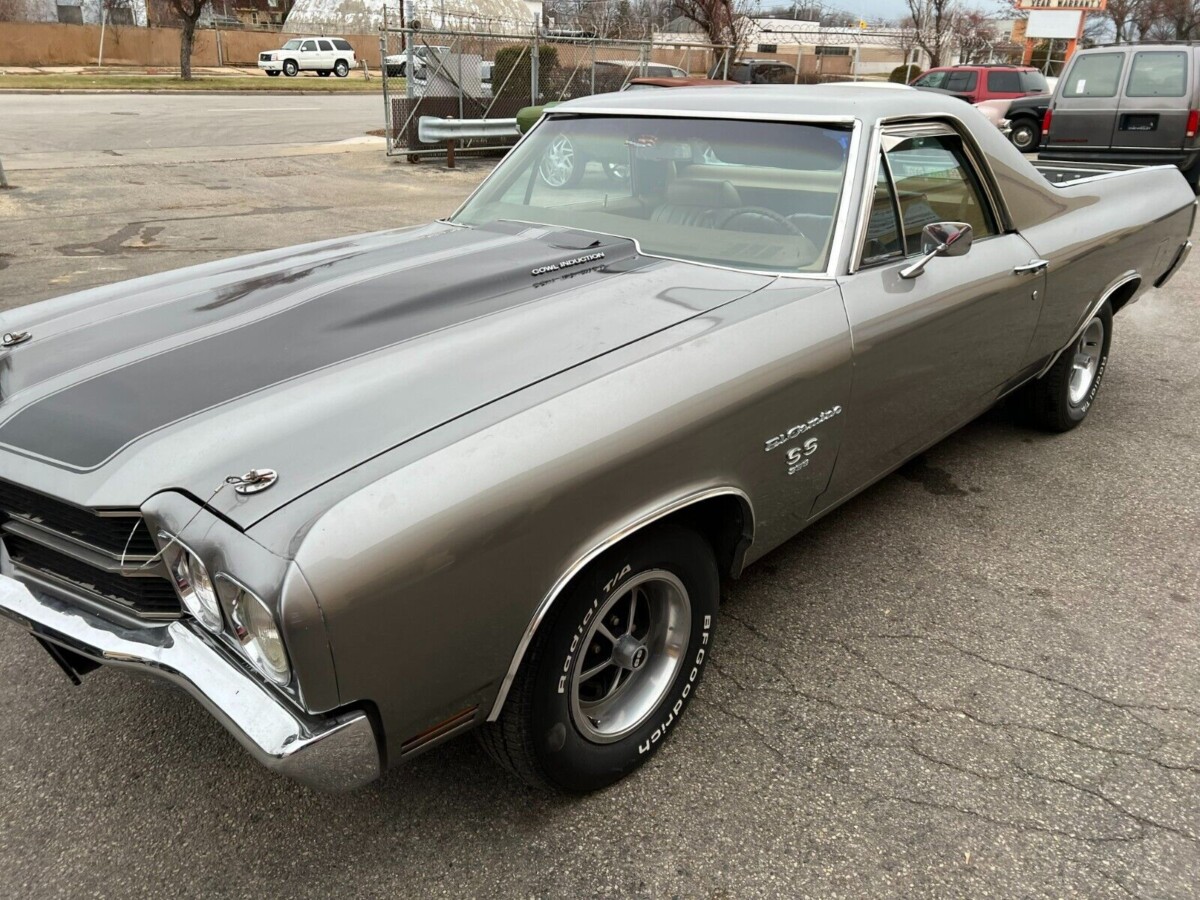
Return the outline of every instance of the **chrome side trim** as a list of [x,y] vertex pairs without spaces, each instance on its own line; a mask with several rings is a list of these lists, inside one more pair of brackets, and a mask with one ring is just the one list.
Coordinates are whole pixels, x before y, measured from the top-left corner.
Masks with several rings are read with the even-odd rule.
[[200,633],[180,621],[158,626],[130,628],[48,595],[36,595],[15,579],[0,574],[0,614],[40,638],[95,661],[146,673],[176,684],[193,696],[265,767],[320,790],[348,790],[376,779],[381,773],[381,762],[374,730],[365,712],[356,710],[329,717],[312,716],[288,707],[264,684],[232,663]]
[[1053,366],[1065,351],[1073,345],[1082,335],[1087,325],[1106,301],[1120,288],[1133,281],[1141,281],[1141,274],[1131,270],[1121,276],[1109,286],[1089,309],[1077,327],[1071,338],[1060,348],[1034,377],[1036,379],[1043,377]]
[[750,543],[743,548],[743,554],[753,542],[754,509],[749,496],[742,490],[729,486],[701,490],[681,497],[634,518],[583,554],[563,573],[539,604],[518,645],[487,719],[490,723],[498,718],[524,656],[537,630],[557,598],[571,581],[592,561],[604,552],[653,522],[702,501],[720,496],[733,496],[742,502],[750,512]]

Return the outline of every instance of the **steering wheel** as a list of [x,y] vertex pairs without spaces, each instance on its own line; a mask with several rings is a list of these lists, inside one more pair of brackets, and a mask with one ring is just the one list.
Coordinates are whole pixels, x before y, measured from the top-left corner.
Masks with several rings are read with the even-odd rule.
[[[723,230],[740,230],[746,232],[769,234],[802,235],[800,229],[780,214],[770,209],[757,207],[742,207],[732,211],[719,226]],[[736,226],[732,223],[741,222],[740,226]]]

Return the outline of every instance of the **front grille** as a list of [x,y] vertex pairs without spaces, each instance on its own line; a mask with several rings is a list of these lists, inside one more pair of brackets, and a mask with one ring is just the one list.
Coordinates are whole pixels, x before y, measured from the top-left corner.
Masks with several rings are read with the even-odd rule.
[[33,576],[73,594],[114,606],[137,615],[152,618],[180,616],[180,602],[159,561],[140,570],[158,551],[144,519],[135,512],[104,516],[7,482],[0,481],[0,534],[18,576]]
[[107,602],[115,604],[139,615],[160,617],[180,614],[180,605],[171,583],[159,575],[147,575],[132,577],[100,569],[24,537],[8,534],[3,538],[10,557],[15,567],[48,577],[53,582],[64,583]]
[[260,53],[259,59],[262,61],[271,61],[271,53]]
[[19,486],[0,481],[0,522],[7,515],[53,531],[111,555],[145,559],[158,552],[153,539],[140,515],[99,516],[89,510],[73,506]]

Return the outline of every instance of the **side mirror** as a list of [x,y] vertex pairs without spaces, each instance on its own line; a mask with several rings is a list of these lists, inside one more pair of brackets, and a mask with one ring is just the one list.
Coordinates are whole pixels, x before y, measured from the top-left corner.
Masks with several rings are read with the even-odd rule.
[[927,225],[923,228],[921,246],[922,258],[900,271],[901,278],[912,279],[922,274],[927,264],[934,258],[938,256],[956,257],[965,255],[969,250],[973,241],[972,227],[968,223],[941,222]]

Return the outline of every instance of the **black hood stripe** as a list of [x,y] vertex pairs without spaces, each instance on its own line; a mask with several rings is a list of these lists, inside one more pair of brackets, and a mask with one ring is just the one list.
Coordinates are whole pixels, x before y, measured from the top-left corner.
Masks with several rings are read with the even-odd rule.
[[[550,232],[500,248],[474,252],[466,246],[460,263],[411,266],[409,262],[399,271],[357,282],[284,311],[104,373],[36,401],[0,425],[0,445],[80,472],[97,468],[140,437],[208,409],[296,377],[448,327],[555,294],[579,282],[565,279],[558,283],[531,275],[533,270],[578,256],[579,235]],[[632,241],[589,236],[587,253],[605,255],[579,277],[601,277],[612,262],[625,271],[636,255]]]

